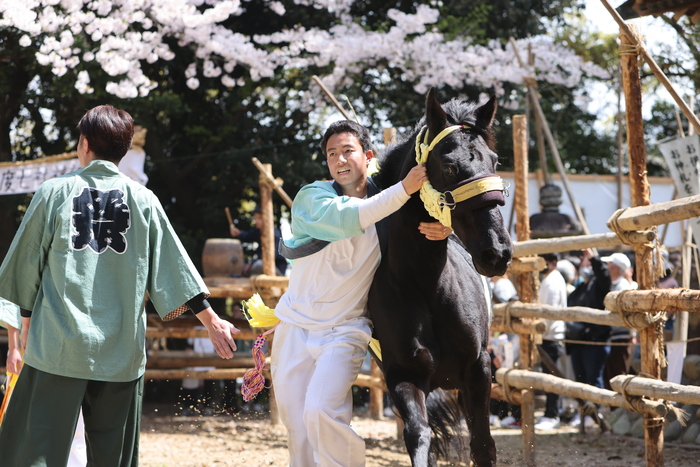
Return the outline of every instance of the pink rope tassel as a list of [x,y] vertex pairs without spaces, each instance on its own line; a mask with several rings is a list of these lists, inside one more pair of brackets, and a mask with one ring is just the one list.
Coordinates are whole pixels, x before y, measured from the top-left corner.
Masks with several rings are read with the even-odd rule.
[[241,390],[243,400],[247,402],[254,399],[265,387],[265,379],[262,372],[265,367],[265,354],[262,349],[262,348],[266,341],[266,334],[262,334],[257,337],[252,349],[252,353],[255,364],[254,368],[247,371],[244,375]]

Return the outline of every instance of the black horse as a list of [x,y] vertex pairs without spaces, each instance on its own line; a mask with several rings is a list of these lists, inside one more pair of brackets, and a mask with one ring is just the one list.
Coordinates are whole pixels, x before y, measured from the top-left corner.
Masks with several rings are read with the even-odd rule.
[[[389,149],[380,162],[381,171],[374,177],[379,186],[386,187],[402,179],[416,163],[416,140],[427,133],[427,144],[439,135],[442,139],[434,145],[426,163],[430,182],[451,208],[451,225],[455,234],[442,241],[428,241],[418,230],[419,223],[434,221],[417,193],[398,211],[391,216],[387,243],[370,291],[368,305],[375,333],[381,344],[381,364],[389,391],[401,418],[405,421],[404,438],[413,466],[436,466],[436,456],[431,447],[431,433],[426,402],[429,394],[437,388],[458,390],[458,406],[466,419],[471,436],[470,447],[472,461],[478,466],[496,466],[496,450],[489,426],[489,407],[491,380],[491,361],[487,349],[490,321],[490,306],[483,276],[501,275],[506,271],[512,256],[512,244],[498,207],[503,204],[503,186],[495,172],[497,161],[491,127],[496,111],[495,98],[480,107],[467,101],[453,100],[441,106],[431,89],[427,96],[425,116],[409,138]],[[471,198],[461,202],[457,194],[466,183],[473,181],[477,184],[497,180]]]

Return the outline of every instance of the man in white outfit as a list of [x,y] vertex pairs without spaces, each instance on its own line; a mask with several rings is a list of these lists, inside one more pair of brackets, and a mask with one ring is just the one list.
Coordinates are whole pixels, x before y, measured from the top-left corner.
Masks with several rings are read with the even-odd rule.
[[366,309],[368,291],[380,259],[380,249],[375,223],[399,209],[428,177],[424,165],[415,166],[402,182],[379,192],[367,175],[367,168],[373,156],[368,130],[355,122],[345,120],[332,124],[326,132],[321,143],[333,181],[318,181],[301,188],[293,203],[291,224],[293,236],[280,246],[281,253],[293,262],[288,290],[275,308],[275,314],[281,321],[275,332],[271,369],[280,416],[288,431],[290,467],[335,466],[356,467],[365,465],[365,443],[349,426],[352,415],[351,389],[367,351],[372,332]]
[[[557,270],[558,254],[554,253],[542,255],[545,260],[546,268],[541,277],[541,282],[539,292],[539,303],[563,308],[567,306],[567,286],[562,274]],[[564,351],[561,341],[565,336],[566,326],[563,320],[546,320],[547,329],[543,337],[542,349],[551,359],[555,364]],[[539,430],[551,430],[560,427],[559,412],[559,394],[546,393],[546,404],[544,416],[536,422],[535,428]],[[551,370],[543,363],[543,373],[552,374]]]

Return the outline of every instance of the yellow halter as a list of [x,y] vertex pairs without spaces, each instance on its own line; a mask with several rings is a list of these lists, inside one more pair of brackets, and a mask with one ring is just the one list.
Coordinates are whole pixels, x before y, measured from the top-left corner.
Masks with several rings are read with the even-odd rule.
[[[482,178],[466,184],[446,193],[442,193],[436,190],[428,180],[420,188],[420,196],[428,213],[445,226],[451,228],[451,212],[458,203],[490,191],[506,191],[507,188],[501,178],[495,175]],[[417,163],[426,163],[430,153],[443,138],[455,131],[469,127],[465,125],[454,125],[443,129],[428,146],[428,133],[427,126],[422,127],[416,138],[416,145],[415,150]],[[447,193],[453,198],[452,202],[447,201]]]

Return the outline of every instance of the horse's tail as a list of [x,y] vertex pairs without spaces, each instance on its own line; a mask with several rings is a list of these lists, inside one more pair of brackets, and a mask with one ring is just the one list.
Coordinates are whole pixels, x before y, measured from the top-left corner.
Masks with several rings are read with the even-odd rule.
[[431,392],[426,399],[426,406],[428,414],[428,422],[433,434],[433,439],[431,443],[431,448],[437,457],[444,459],[458,457],[461,463],[466,446],[465,441],[465,433],[464,426],[462,422],[462,410],[455,394],[441,389],[438,389]]

